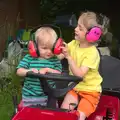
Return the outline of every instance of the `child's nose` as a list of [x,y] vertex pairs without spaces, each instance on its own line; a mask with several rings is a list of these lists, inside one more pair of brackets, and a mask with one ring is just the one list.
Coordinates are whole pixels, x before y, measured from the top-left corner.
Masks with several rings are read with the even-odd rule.
[[78,30],[78,26],[75,28],[75,32]]

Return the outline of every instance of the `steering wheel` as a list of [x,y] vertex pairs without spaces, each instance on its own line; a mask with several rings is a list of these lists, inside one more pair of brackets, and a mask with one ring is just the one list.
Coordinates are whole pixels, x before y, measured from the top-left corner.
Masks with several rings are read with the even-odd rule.
[[[39,78],[42,86],[43,86],[43,88],[44,92],[51,96],[58,98],[59,97],[63,96],[69,91],[75,87],[78,83],[78,82],[82,81],[82,78],[80,77],[75,76],[71,75],[62,74],[54,73],[49,73],[45,74],[35,73],[31,71],[30,71],[28,72],[27,72],[26,76],[28,77],[35,78]],[[47,80],[60,81],[64,81],[73,82],[65,88],[60,89],[54,88],[52,88],[49,84]]]

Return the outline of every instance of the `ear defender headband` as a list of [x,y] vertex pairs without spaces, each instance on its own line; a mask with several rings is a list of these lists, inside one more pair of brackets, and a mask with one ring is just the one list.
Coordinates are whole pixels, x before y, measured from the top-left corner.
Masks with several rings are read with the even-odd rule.
[[[94,27],[90,28],[86,34],[86,40],[89,42],[97,42],[101,37],[102,33],[102,29],[101,28],[97,26],[92,26]],[[100,14],[101,15],[97,15],[97,20],[98,24],[102,25],[103,23],[103,18],[104,16]]]
[[[36,30],[40,28],[41,27],[49,27],[53,29],[56,33],[58,37],[53,45],[52,50],[53,53],[57,55],[61,53],[62,51],[61,47],[63,44],[62,34],[60,28],[57,26],[46,24],[44,25],[42,25],[35,28],[31,31],[31,37],[36,31]],[[30,40],[28,44],[28,46],[29,54],[33,57],[39,57],[40,55],[38,48],[38,45],[36,41],[34,40]]]

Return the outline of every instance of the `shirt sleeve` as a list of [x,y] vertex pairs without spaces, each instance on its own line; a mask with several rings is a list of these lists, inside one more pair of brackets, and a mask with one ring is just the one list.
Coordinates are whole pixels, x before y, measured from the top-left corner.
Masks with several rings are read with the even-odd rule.
[[29,65],[30,57],[29,55],[26,55],[20,62],[17,67],[18,68],[16,69],[21,68],[29,69]]
[[99,53],[97,52],[88,52],[85,56],[82,62],[82,65],[80,66],[84,66],[94,69],[98,68],[100,61]]

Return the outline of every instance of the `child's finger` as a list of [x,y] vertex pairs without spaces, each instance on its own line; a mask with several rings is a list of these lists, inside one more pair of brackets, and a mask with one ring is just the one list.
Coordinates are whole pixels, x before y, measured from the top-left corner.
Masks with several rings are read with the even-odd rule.
[[57,70],[53,70],[52,73],[59,73],[60,75],[61,72]]
[[63,45],[66,46],[67,46],[67,43],[63,42]]
[[38,73],[38,70],[33,68],[31,69],[34,73]]
[[39,73],[41,74],[45,74],[47,72],[43,70],[40,70]]
[[59,48],[64,49],[66,46],[67,48],[67,43],[63,42],[63,45]]

